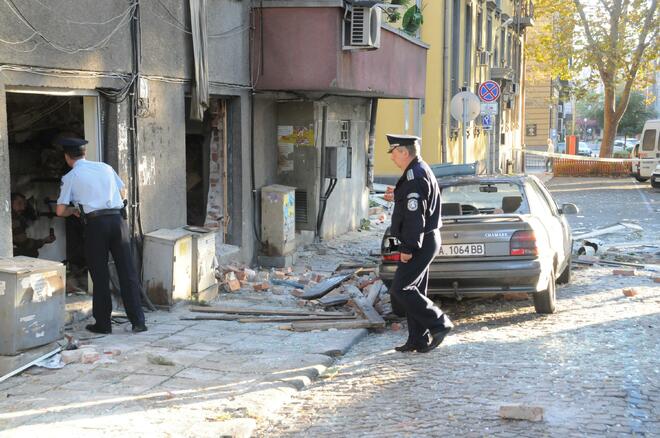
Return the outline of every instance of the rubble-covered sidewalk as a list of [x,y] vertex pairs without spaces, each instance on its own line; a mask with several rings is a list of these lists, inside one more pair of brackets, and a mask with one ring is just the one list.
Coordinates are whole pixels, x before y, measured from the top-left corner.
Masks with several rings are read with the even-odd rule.
[[[293,394],[321,374],[367,333],[367,329],[317,330],[304,324],[333,322],[340,324],[371,320],[355,302],[374,304],[383,314],[388,312],[387,293],[373,270],[382,233],[386,225],[382,209],[374,208],[372,220],[363,222],[361,229],[329,242],[309,245],[303,248],[293,269],[262,271],[236,265],[220,267],[218,275],[222,281],[217,300],[195,307],[182,303],[170,310],[147,313],[148,332],[135,335],[125,330],[130,324],[113,325],[113,335],[97,336],[85,331],[83,321],[67,331],[78,344],[78,349],[62,352],[60,369],[33,367],[0,383],[0,436],[61,436],[84,432],[87,436],[139,434],[145,436],[250,436],[258,420],[271,415]],[[323,296],[324,300],[299,298],[338,274],[346,277]]]

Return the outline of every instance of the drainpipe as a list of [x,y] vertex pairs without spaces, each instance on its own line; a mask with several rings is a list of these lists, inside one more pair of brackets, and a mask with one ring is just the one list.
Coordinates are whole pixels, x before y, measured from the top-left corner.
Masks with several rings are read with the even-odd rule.
[[373,97],[371,100],[371,106],[369,128],[368,148],[367,161],[367,186],[370,192],[374,191],[373,190],[374,176],[374,157],[375,135],[375,130],[377,113],[378,99]]
[[319,209],[317,217],[316,231],[315,240],[320,242],[321,225],[323,213],[322,214],[325,182],[325,153],[326,139],[327,117],[327,105],[323,105],[322,108],[321,133],[320,156],[320,169],[319,174],[320,178],[319,189]]
[[445,0],[444,33],[443,64],[443,74],[444,84],[442,113],[442,151],[441,162],[447,162],[447,145],[449,138],[449,126],[450,120],[449,107],[451,95],[451,73],[449,61],[450,44],[451,36],[451,11],[452,8],[450,0]]

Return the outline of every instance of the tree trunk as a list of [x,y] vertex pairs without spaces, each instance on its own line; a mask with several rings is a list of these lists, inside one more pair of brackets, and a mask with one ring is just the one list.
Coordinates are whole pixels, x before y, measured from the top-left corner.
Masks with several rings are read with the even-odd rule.
[[613,88],[606,87],[604,95],[604,124],[603,135],[600,150],[600,158],[608,158],[612,156],[614,141],[616,134],[619,120],[617,120],[615,112],[615,93]]

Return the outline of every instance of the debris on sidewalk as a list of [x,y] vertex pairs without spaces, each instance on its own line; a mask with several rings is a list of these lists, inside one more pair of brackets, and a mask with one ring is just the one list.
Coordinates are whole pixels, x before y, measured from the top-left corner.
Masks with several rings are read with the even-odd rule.
[[637,295],[638,293],[636,289],[634,288],[624,288],[623,291],[623,295],[627,297],[633,297]]
[[271,308],[265,309],[229,307],[215,307],[191,306],[190,309],[192,312],[213,313],[218,313],[244,315],[269,315],[292,316],[346,316],[351,314],[344,312],[320,312],[308,311],[300,309]]
[[614,269],[612,272],[613,275],[626,276],[635,276],[635,271],[633,270],[618,269]]
[[639,225],[627,222],[620,222],[585,233],[581,234],[573,234],[573,239],[577,241],[594,237],[615,233],[625,233],[627,234],[631,232],[642,232],[643,228]]
[[156,365],[165,366],[175,366],[175,363],[169,359],[161,355],[147,354],[147,361],[152,364]]
[[499,414],[501,418],[519,420],[525,420],[535,422],[543,421],[544,411],[543,407],[522,405],[504,405],[499,407]]

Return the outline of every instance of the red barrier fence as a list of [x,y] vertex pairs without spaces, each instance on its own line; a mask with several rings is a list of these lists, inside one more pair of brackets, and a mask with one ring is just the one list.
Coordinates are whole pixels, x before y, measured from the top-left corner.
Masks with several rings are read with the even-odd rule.
[[631,174],[632,162],[602,162],[594,160],[576,160],[560,158],[553,158],[553,174],[556,176],[602,176],[625,177]]

